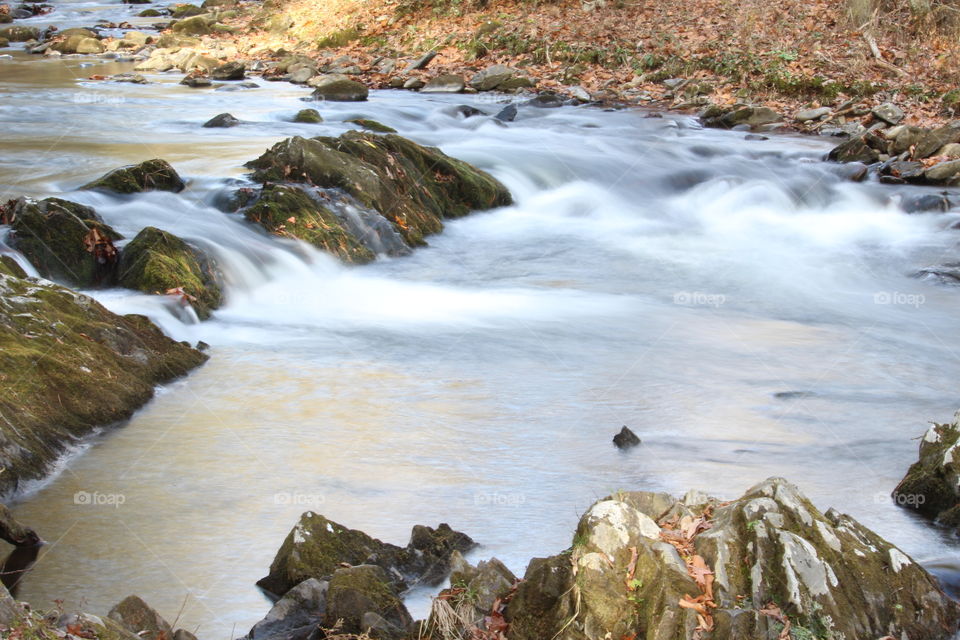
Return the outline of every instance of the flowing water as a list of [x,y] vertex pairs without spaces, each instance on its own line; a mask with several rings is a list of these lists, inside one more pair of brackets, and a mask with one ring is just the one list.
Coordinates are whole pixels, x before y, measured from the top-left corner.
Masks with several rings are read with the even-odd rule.
[[[392,542],[405,545],[411,525],[448,522],[483,544],[475,558],[497,556],[521,574],[528,559],[567,548],[579,514],[594,500],[620,488],[682,492],[695,487],[729,499],[771,474],[791,478],[822,508],[835,505],[899,545],[947,581],[957,582],[960,554],[956,540],[892,504],[887,496],[916,456],[917,440],[929,420],[947,420],[957,407],[959,291],[909,277],[916,269],[956,258],[956,213],[908,215],[898,203],[913,192],[845,181],[820,159],[831,142],[797,136],[747,141],[742,133],[702,130],[692,118],[590,108],[524,109],[510,125],[455,114],[458,103],[496,112],[492,99],[374,91],[366,104],[322,104],[324,125],[290,124],[308,90],[279,82],[237,91],[192,90],[177,85],[181,75],[155,75],[148,86],[85,81],[87,76],[128,71],[132,64],[81,57],[47,61],[16,51],[0,62],[0,189],[4,197],[60,195],[89,204],[129,239],[146,224],[167,229],[212,251],[226,271],[228,302],[209,322],[199,323],[170,301],[119,290],[91,292],[114,311],[146,313],[174,338],[211,344],[209,364],[165,388],[127,424],[106,430],[70,458],[52,481],[27,488],[14,512],[50,542],[18,594],[40,608],[57,598],[99,614],[132,592],[208,640],[243,634],[270,606],[254,586],[300,513],[309,509]],[[517,204],[455,221],[414,255],[350,269],[301,244],[270,237],[214,205],[245,179],[242,163],[290,135],[338,135],[357,116],[371,117],[491,172],[512,190]],[[154,157],[166,158],[191,182],[188,191],[119,197],[73,190],[111,168]],[[113,3],[70,3],[31,23],[73,26],[134,11]],[[643,446],[623,454],[609,440],[625,424],[643,439]],[[246,122],[233,129],[202,129],[199,124],[225,110]],[[409,598],[414,614],[425,614],[427,593]]]

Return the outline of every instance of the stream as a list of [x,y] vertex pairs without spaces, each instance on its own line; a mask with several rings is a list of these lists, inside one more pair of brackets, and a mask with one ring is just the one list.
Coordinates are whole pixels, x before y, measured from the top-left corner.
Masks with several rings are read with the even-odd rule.
[[[134,63],[80,56],[46,59],[12,48],[0,52],[0,190],[4,198],[56,195],[91,205],[128,239],[148,224],[170,231],[212,252],[225,271],[227,304],[202,324],[168,300],[117,289],[88,292],[116,313],[145,313],[174,339],[209,342],[211,361],[188,377],[167,386],[126,424],[106,429],[73,451],[50,480],[26,487],[13,511],[49,542],[18,595],[40,609],[57,600],[101,615],[131,592],[206,640],[240,636],[265,614],[270,604],[255,586],[301,512],[311,510],[395,544],[406,544],[412,525],[447,522],[482,544],[472,560],[496,556],[521,576],[528,560],[568,548],[579,516],[595,500],[617,490],[664,490],[678,495],[694,487],[731,499],[770,475],[792,480],[820,507],[844,510],[905,550],[950,585],[960,584],[960,549],[956,539],[893,504],[888,495],[913,461],[928,421],[947,421],[960,404],[957,390],[960,290],[911,277],[920,267],[956,260],[959,214],[907,214],[901,202],[929,191],[849,182],[821,159],[834,141],[793,135],[749,141],[742,132],[704,130],[693,117],[588,107],[526,108],[507,126],[489,117],[462,118],[455,109],[463,103],[494,114],[508,97],[373,91],[367,103],[304,104],[307,88],[253,78],[258,89],[200,90],[179,86],[180,74],[150,74],[146,85],[85,80],[131,70]],[[286,136],[340,135],[355,117],[375,118],[407,137],[486,169],[510,188],[517,204],[457,220],[411,255],[348,268],[302,243],[274,238],[215,206],[245,181],[243,165]],[[167,159],[190,183],[187,191],[120,197],[75,189],[112,168],[156,157]],[[119,22],[144,8],[109,2],[61,2],[52,14],[17,23],[87,27],[102,17]],[[624,424],[641,436],[642,446],[622,453],[610,441]],[[202,129],[201,123],[226,110],[245,122],[232,129]],[[288,121],[304,106],[317,106],[326,122],[316,125]],[[427,614],[430,592],[419,591],[406,600],[415,617]]]

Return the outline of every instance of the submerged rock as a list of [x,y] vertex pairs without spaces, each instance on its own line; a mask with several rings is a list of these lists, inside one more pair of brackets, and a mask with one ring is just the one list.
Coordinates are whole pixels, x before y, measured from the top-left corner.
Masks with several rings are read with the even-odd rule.
[[7,215],[11,221],[11,244],[24,255],[42,276],[80,287],[109,286],[113,284],[118,254],[112,242],[123,237],[105,224],[93,208],[57,198],[49,198],[36,202],[21,198],[8,207]]
[[375,539],[361,531],[349,529],[313,512],[306,512],[288,535],[271,565],[269,575],[256,583],[268,592],[281,596],[301,582],[310,578],[329,579],[344,562],[349,565],[374,564],[382,569],[396,588],[401,589],[411,582],[435,584],[443,580],[450,568],[450,558],[453,551],[466,552],[476,545],[467,535],[453,530],[446,524],[439,525],[437,529],[421,526],[414,527],[410,542],[403,548]]
[[590,640],[603,637],[696,638],[709,631],[714,640],[748,640],[779,637],[789,625],[792,637],[879,638],[884,636],[938,639],[952,638],[960,621],[960,605],[944,594],[934,578],[901,551],[849,517],[832,510],[821,513],[793,485],[775,477],[757,485],[736,501],[721,502],[693,492],[681,501],[647,492],[620,493],[595,503],[581,519],[571,550],[557,556],[533,560],[507,609],[511,640]]
[[957,412],[952,423],[934,424],[927,430],[920,444],[918,461],[912,465],[893,493],[894,501],[900,506],[914,510],[946,526],[960,530],[960,412]]
[[371,208],[390,221],[409,246],[424,245],[423,237],[442,230],[442,219],[462,216],[472,211],[510,204],[513,200],[504,186],[487,174],[434,148],[425,147],[396,135],[380,135],[351,131],[337,138],[322,137],[307,139],[296,137],[278,143],[260,157],[246,165],[254,170],[254,179],[261,182],[304,182],[324,188],[342,189],[363,205]]
[[332,211],[315,200],[297,186],[271,185],[265,186],[257,202],[243,212],[246,219],[259,224],[269,232],[277,235],[295,237],[336,256],[347,263],[362,264],[374,260],[376,254],[350,233],[348,226]]
[[0,384],[0,465],[6,470],[0,476],[0,492],[15,490],[21,481],[43,477],[68,445],[97,427],[125,419],[152,397],[156,385],[183,375],[206,360],[204,355],[167,337],[143,316],[116,316],[89,297],[51,283],[0,274],[0,371],[17,372],[16,384]]
[[207,319],[212,311],[222,304],[222,293],[218,275],[209,258],[173,234],[151,227],[146,227],[123,249],[118,281],[121,286],[151,294],[176,294],[192,306],[200,319]]
[[154,190],[180,192],[185,188],[185,184],[170,164],[161,159],[152,159],[139,164],[120,168],[106,174],[100,178],[81,187],[79,189],[109,191],[121,194],[128,194]]

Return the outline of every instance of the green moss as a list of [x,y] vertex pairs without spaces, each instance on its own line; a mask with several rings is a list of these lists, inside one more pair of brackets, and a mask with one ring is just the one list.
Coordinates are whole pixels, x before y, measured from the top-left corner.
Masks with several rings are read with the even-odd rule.
[[151,294],[162,294],[172,289],[181,289],[202,320],[208,318],[212,310],[218,308],[222,302],[222,293],[213,267],[202,253],[172,234],[152,227],[145,227],[123,250],[119,273],[119,285]]
[[111,286],[115,281],[115,257],[96,256],[86,241],[94,228],[104,237],[112,241],[120,239],[120,235],[102,221],[92,208],[56,198],[50,198],[35,203],[21,198],[13,207],[12,243],[44,277],[82,287]]
[[308,123],[315,124],[323,122],[323,118],[317,110],[308,108],[299,111],[294,117],[293,121],[299,123]]
[[20,278],[28,277],[26,273],[15,259],[8,255],[0,255],[0,273]]
[[243,213],[248,220],[260,224],[270,233],[298,238],[349,263],[363,264],[375,260],[375,254],[352,236],[338,216],[314,200],[302,190],[296,187],[276,185],[268,185],[264,189],[259,200]]
[[172,17],[176,19],[180,19],[200,15],[206,13],[205,10],[198,6],[191,4],[176,4],[172,9]]
[[345,46],[351,42],[360,38],[361,34],[357,28],[351,27],[332,32],[323,37],[319,38],[316,43],[317,49],[337,48]]
[[0,436],[6,444],[0,452],[0,465],[6,469],[0,476],[0,490],[7,491],[28,479],[42,477],[67,444],[96,427],[125,419],[151,397],[156,384],[178,377],[204,361],[206,356],[166,337],[143,316],[116,316],[91,299],[57,285],[0,275]]
[[393,128],[383,124],[375,120],[363,118],[356,118],[345,121],[346,122],[359,125],[361,127],[375,132],[384,133],[396,133],[397,131]]
[[185,188],[184,182],[169,163],[161,159],[153,159],[139,164],[121,168],[110,172],[98,179],[85,185],[80,189],[109,191],[121,194],[127,194],[155,190],[179,192]]

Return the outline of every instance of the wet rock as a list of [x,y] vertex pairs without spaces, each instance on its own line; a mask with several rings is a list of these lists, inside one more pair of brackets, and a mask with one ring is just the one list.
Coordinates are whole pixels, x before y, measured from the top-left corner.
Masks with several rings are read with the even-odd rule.
[[953,203],[947,194],[928,194],[906,198],[901,205],[904,211],[908,213],[945,212],[952,208]]
[[436,56],[437,52],[431,50],[412,62],[407,68],[407,72],[424,69]]
[[[193,88],[206,88],[212,86],[212,81],[208,77],[200,75],[187,75],[179,84]],[[220,114],[223,115],[230,115],[228,114]],[[203,126],[207,126],[208,123]]]
[[743,107],[729,112],[720,117],[719,122],[721,126],[732,129],[738,125],[748,125],[752,127],[779,122],[782,120],[782,116],[772,109],[768,107]]
[[592,98],[590,94],[586,89],[581,86],[577,85],[569,88],[569,92],[571,97],[576,100],[583,103],[587,103],[592,101]]
[[325,612],[329,583],[311,578],[295,586],[274,604],[264,619],[255,624],[246,637],[249,640],[263,640],[280,637],[290,640],[298,638],[307,638],[322,623]]
[[0,273],[19,278],[24,278],[28,277],[27,274],[23,268],[12,256],[8,255],[0,254]]
[[454,113],[463,117],[466,118],[488,115],[481,110],[471,106],[467,105],[460,105],[455,108]]
[[316,100],[325,100],[339,102],[366,101],[369,93],[365,85],[341,75],[331,75],[329,76],[319,76],[311,79],[308,84],[314,87],[312,98]]
[[834,162],[861,162],[868,165],[878,161],[880,153],[867,144],[863,136],[859,136],[850,139],[842,143],[830,151],[827,156],[827,160]]
[[257,582],[260,587],[273,594],[282,595],[304,580],[312,577],[321,580],[330,578],[344,562],[350,565],[373,564],[380,568],[393,588],[402,589],[410,582],[439,583],[449,573],[451,553],[456,550],[464,553],[475,545],[469,537],[442,524],[436,529],[420,526],[414,527],[409,544],[403,548],[375,539],[360,531],[349,529],[312,512],[306,512],[285,540],[271,565],[269,575]]
[[912,157],[917,160],[926,158],[931,156],[938,150],[947,144],[960,142],[960,121],[955,121],[943,126],[920,135],[916,142]]
[[114,282],[117,254],[111,243],[122,236],[105,224],[92,208],[65,200],[50,198],[37,202],[21,198],[8,207],[7,215],[12,219],[11,245],[22,253],[42,276],[72,285],[83,287],[111,286]]
[[416,90],[421,89],[426,83],[422,79],[414,77],[416,78],[409,78],[403,83],[402,88],[410,90]]
[[16,547],[34,547],[42,543],[40,536],[31,528],[18,522],[13,516],[9,509],[4,505],[0,503],[0,538]]
[[277,235],[297,238],[333,255],[345,262],[355,264],[365,264],[375,259],[376,254],[353,235],[347,225],[330,209],[309,196],[305,191],[295,186],[277,185],[266,185],[256,203],[244,211],[245,219],[260,225],[269,232]]
[[309,109],[302,109],[296,113],[292,121],[299,123],[306,123],[317,124],[323,122],[323,118],[317,110],[308,108]]
[[934,424],[928,429],[920,443],[918,461],[911,466],[892,494],[895,502],[900,506],[914,510],[946,526],[956,529],[960,528],[960,411],[951,423]]
[[211,76],[214,80],[225,81],[230,81],[243,80],[245,77],[246,67],[244,63],[234,61],[228,62],[215,68],[210,72]]
[[501,84],[515,76],[517,71],[505,65],[496,64],[498,65],[492,65],[474,75],[470,81],[470,86],[480,91],[489,91],[498,88]]
[[325,189],[341,189],[365,206],[378,212],[391,223],[410,247],[424,244],[423,237],[442,230],[442,219],[463,216],[471,211],[506,205],[512,201],[505,187],[488,175],[433,148],[424,147],[396,135],[381,135],[352,131],[337,138],[322,137],[307,139],[296,137],[278,143],[259,158],[245,165],[255,170],[254,179],[260,182],[304,181]]
[[356,124],[361,127],[368,130],[381,133],[396,133],[396,130],[375,120],[364,118],[356,118],[345,121],[349,123]]
[[120,168],[110,172],[98,179],[81,187],[82,190],[91,190],[110,191],[121,194],[128,194],[154,190],[178,192],[182,191],[186,185],[170,164],[161,159],[152,159],[139,164]]
[[872,115],[877,119],[890,125],[898,125],[904,119],[905,115],[902,109],[893,104],[888,102],[874,107],[871,111]]
[[833,110],[829,107],[821,107],[817,108],[804,109],[797,112],[794,116],[794,120],[798,122],[803,123],[820,120],[822,118],[830,114]]
[[[695,608],[679,606],[708,591],[717,608],[708,608],[714,640],[748,640],[778,637],[784,625],[768,614],[772,602],[790,624],[794,637],[880,638],[889,635],[896,637],[951,638],[960,622],[960,606],[942,592],[935,579],[901,551],[849,517],[832,510],[821,513],[792,484],[774,477],[750,489],[740,499],[725,503],[694,492],[679,501],[664,501],[661,495],[641,492],[615,494],[594,504],[579,522],[573,547],[562,555],[532,561],[507,610],[511,640],[583,640],[606,637],[692,638],[699,623]],[[666,539],[691,546],[686,561]],[[700,531],[700,517],[710,526]]]
[[32,27],[16,25],[0,29],[0,36],[10,42],[26,42],[32,40],[38,40],[40,37],[40,31],[36,27]]
[[640,444],[641,440],[634,432],[624,425],[621,430],[613,438],[613,442],[618,448],[623,449],[631,448]]
[[555,108],[563,106],[564,102],[563,98],[554,94],[548,93],[543,93],[528,101],[526,105],[531,107],[540,108]]
[[146,227],[137,234],[132,241],[123,248],[119,270],[119,285],[150,294],[165,294],[174,290],[181,301],[192,306],[200,319],[208,318],[212,310],[218,308],[223,301],[219,275],[214,264],[203,252],[191,246],[175,235],[152,227]]
[[173,629],[159,614],[136,595],[130,595],[112,608],[108,614],[109,618],[119,623],[143,640],[166,640],[173,637]]
[[202,127],[207,128],[229,128],[241,124],[241,121],[229,113],[222,113],[215,116],[203,124]]
[[[960,263],[953,262],[924,268],[913,275],[918,279],[935,282],[936,284],[952,286],[960,286]],[[924,496],[923,501],[927,500]]]
[[509,104],[495,115],[495,119],[504,122],[511,122],[515,120],[518,112],[518,108],[516,104]]
[[465,86],[464,80],[461,76],[454,74],[445,74],[436,77],[428,81],[423,87],[421,91],[425,93],[458,93],[462,92]]
[[138,17],[160,17],[164,15],[158,10],[154,9],[145,9],[137,14]]

